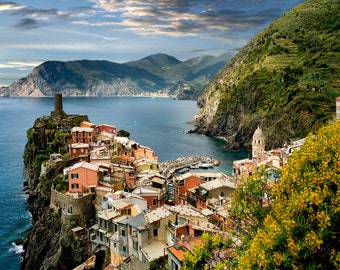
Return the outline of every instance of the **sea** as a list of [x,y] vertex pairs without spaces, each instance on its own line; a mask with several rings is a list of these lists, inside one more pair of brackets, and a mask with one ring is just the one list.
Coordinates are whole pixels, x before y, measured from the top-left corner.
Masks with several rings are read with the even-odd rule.
[[[244,149],[237,151],[226,151],[224,140],[196,134],[190,134],[187,132],[195,127],[187,123],[198,113],[199,109],[195,101],[176,100],[169,98],[127,97],[63,97],[63,110],[68,114],[87,114],[91,122],[97,124],[107,124],[116,126],[117,130],[124,130],[130,132],[130,138],[142,145],[152,148],[158,156],[160,162],[189,156],[198,155],[210,157],[220,161],[221,165],[209,170],[223,172],[232,175],[232,161],[249,157],[250,153]],[[39,98],[0,98],[0,147],[1,151],[0,160],[0,266],[10,270],[16,270],[20,269],[22,259],[23,247],[14,243],[26,236],[31,227],[31,216],[27,209],[27,196],[23,190],[23,184],[25,180],[23,176],[23,153],[27,139],[26,131],[33,126],[35,119],[44,116],[49,116],[54,109],[54,97],[43,97]]]

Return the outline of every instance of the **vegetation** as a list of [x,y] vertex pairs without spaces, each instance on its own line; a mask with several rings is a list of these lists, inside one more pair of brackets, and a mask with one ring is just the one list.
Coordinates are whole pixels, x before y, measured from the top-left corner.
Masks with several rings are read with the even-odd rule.
[[232,245],[232,241],[231,238],[216,233],[211,235],[207,233],[203,233],[201,237],[202,243],[194,245],[193,252],[187,251],[184,254],[183,261],[183,265],[182,269],[187,270],[198,270],[207,268],[211,265],[216,265],[216,269],[223,269],[226,264],[225,260],[220,258],[217,256],[213,256],[214,252],[226,251],[230,249]]
[[130,134],[128,131],[123,130],[119,130],[118,135],[118,136],[125,137],[129,138]]
[[228,213],[233,217],[238,233],[244,243],[252,239],[255,235],[259,228],[262,228],[266,215],[271,212],[272,198],[272,190],[273,182],[270,177],[269,174],[264,167],[260,167],[253,175],[243,181],[233,194],[233,206]]
[[[262,168],[252,176],[245,180],[234,194],[230,211],[236,222],[234,234],[240,238],[241,245],[234,248],[233,259],[224,261],[222,266],[231,269],[340,269],[340,231],[339,227],[340,213],[340,120],[334,123],[323,127],[315,134],[311,133],[307,137],[304,145],[299,151],[295,151],[287,164],[282,170],[278,181],[273,181],[272,177]],[[184,269],[202,269],[210,260],[213,241],[218,242],[226,239],[218,235],[214,241],[210,236],[205,235],[202,239],[203,245],[195,246],[192,255],[189,251],[184,258]],[[218,267],[214,269],[224,269]]]
[[315,136],[310,134],[301,150],[294,153],[287,165],[283,168],[281,177],[278,185],[274,186],[272,195],[274,200],[271,212],[265,219],[262,228],[259,229],[240,259],[239,269],[340,269],[340,230],[338,225],[340,220],[340,203],[339,199],[340,185],[340,120],[336,123],[322,128]]
[[225,136],[230,129],[230,134],[237,134],[236,139],[241,145],[251,141],[251,135],[259,124],[264,131],[268,148],[280,146],[289,138],[305,137],[308,131],[315,131],[334,117],[335,107],[335,97],[340,95],[339,85],[340,61],[340,33],[339,29],[340,15],[340,2],[332,0],[308,0],[277,20],[269,27],[256,36],[235,56],[212,82],[206,91],[207,96],[202,96],[200,102],[209,113],[213,104],[218,101],[218,108],[210,125],[203,124],[211,128],[206,133],[215,136]]

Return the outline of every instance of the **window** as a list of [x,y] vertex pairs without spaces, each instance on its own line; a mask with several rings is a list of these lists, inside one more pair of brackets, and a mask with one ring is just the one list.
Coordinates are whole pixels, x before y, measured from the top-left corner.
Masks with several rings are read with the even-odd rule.
[[157,204],[157,199],[153,199],[153,206],[156,206]]
[[78,183],[74,183],[71,185],[72,189],[78,189],[79,188],[79,184]]
[[125,229],[121,229],[121,235],[124,236],[125,236]]
[[74,173],[72,174],[71,175],[71,179],[78,179],[78,173]]
[[136,250],[138,249],[138,242],[137,241],[133,241],[133,249]]
[[158,229],[154,229],[153,232],[153,236],[158,236]]
[[122,248],[123,252],[126,252],[126,246],[123,246]]

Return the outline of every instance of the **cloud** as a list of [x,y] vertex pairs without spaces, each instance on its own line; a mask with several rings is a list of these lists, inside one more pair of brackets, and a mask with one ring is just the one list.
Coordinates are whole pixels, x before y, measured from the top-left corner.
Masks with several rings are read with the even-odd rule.
[[[181,37],[188,36],[198,36],[217,39],[221,39],[234,32],[244,30],[252,31],[253,28],[263,27],[274,18],[280,16],[281,9],[267,9],[265,5],[261,6],[263,1],[243,1],[242,5],[236,1],[208,1],[178,0],[173,1],[163,0],[148,0],[144,1],[128,0],[124,1],[118,0],[97,0],[95,6],[98,11],[101,10],[106,14],[105,18],[112,16],[112,20],[104,20],[96,23],[88,21],[87,25],[105,26],[109,26],[113,27],[122,26],[124,30],[130,31],[137,35],[150,36],[160,35]],[[247,8],[250,3],[255,7]],[[86,24],[84,20],[81,24]]]
[[37,28],[39,27],[39,22],[38,24],[37,20],[29,18],[24,18],[26,19],[21,19],[15,26],[14,24],[14,28],[20,29],[21,30],[25,30]]
[[17,4],[13,2],[1,2],[0,5],[0,11],[7,11],[21,9],[23,6]]
[[15,68],[21,70],[25,70],[29,68],[35,67],[43,62],[41,61],[9,61],[5,63],[0,63],[0,69],[13,68]]
[[[14,17],[19,17],[18,22],[13,27],[20,30],[27,30],[45,26],[51,24],[58,24],[65,21],[66,22],[71,20],[75,18],[91,16],[94,14],[92,8],[83,6],[81,7],[75,7],[70,11],[63,11],[59,9],[55,8],[46,9],[42,8],[34,8],[25,6],[21,6],[17,8],[6,9],[11,11],[10,15]],[[8,5],[3,5],[3,8],[8,7]],[[0,12],[1,10],[1,4],[0,6]]]

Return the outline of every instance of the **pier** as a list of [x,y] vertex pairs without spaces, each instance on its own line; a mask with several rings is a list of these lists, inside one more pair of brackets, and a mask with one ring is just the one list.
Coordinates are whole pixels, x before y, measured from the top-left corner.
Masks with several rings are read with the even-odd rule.
[[219,161],[214,159],[210,157],[200,156],[190,156],[188,157],[184,157],[178,158],[175,160],[171,160],[159,163],[159,167],[160,173],[161,173],[167,178],[169,177],[177,171],[182,169],[185,168],[199,164],[214,164],[212,165],[217,166],[221,163]]

